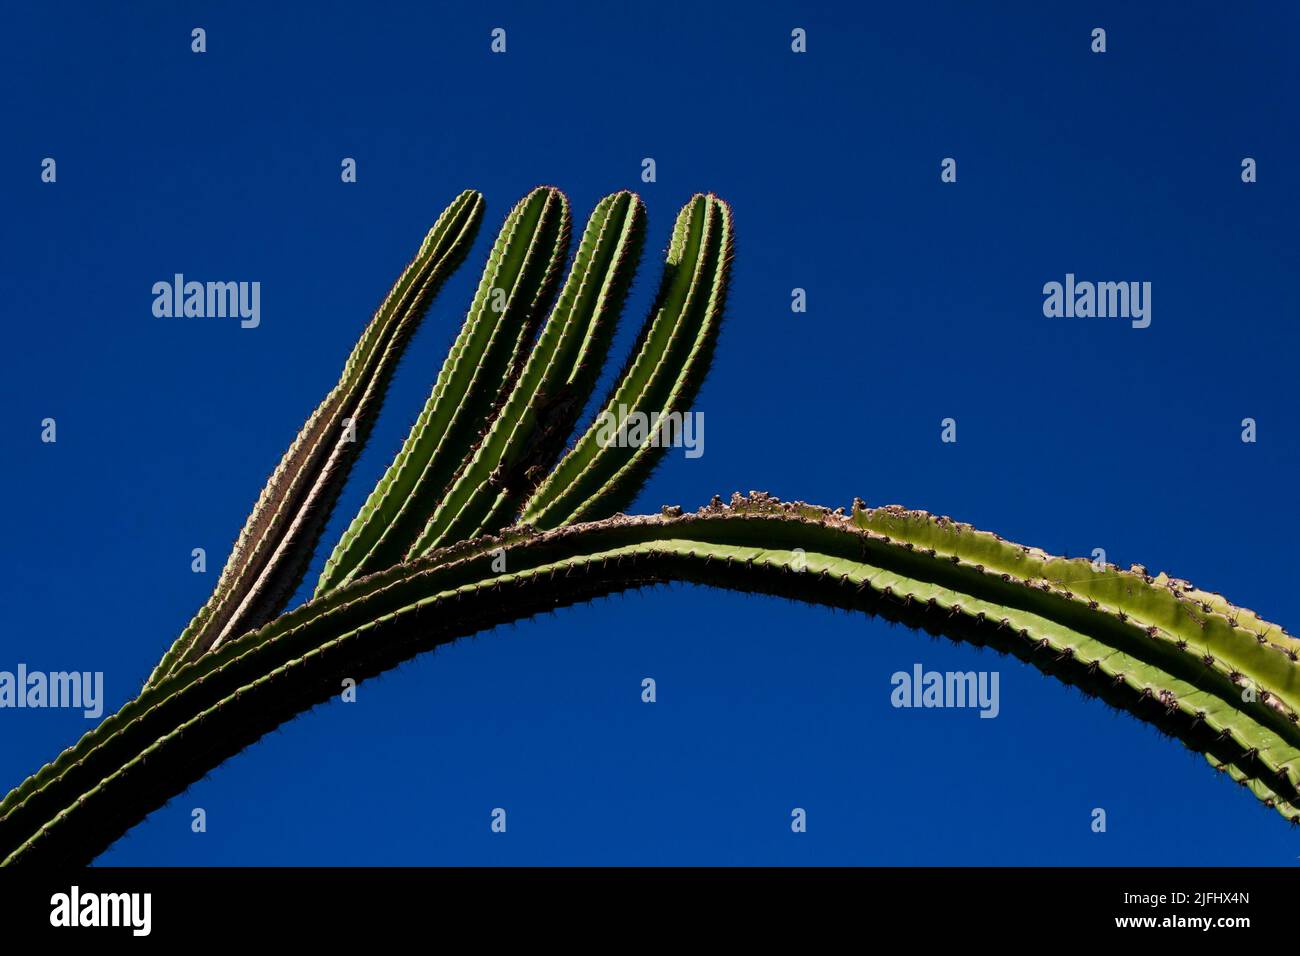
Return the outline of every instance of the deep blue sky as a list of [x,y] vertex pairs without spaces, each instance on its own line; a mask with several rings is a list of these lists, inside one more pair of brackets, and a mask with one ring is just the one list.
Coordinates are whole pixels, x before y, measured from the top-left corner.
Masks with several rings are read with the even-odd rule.
[[[6,344],[0,387],[5,533],[0,580],[0,668],[104,670],[111,708],[128,698],[205,596],[266,475],[336,376],[363,324],[442,206],[466,186],[484,191],[490,208],[472,258],[446,286],[409,350],[325,542],[331,545],[406,434],[458,325],[495,228],[516,198],[540,182],[564,188],[580,222],[603,193],[638,188],[651,213],[647,253],[618,341],[625,348],[647,308],[673,215],[694,190],[714,190],[734,204],[739,239],[727,326],[698,404],[707,421],[704,457],[670,456],[641,495],[643,509],[754,488],[835,506],[862,498],[941,512],[1048,550],[1168,569],[1296,629],[1297,315],[1297,12],[1290,4],[483,4],[467,14],[442,4],[314,3],[295,14],[266,3],[8,4],[0,17],[0,185]],[[679,585],[599,602],[464,641],[362,685],[357,704],[318,707],[215,771],[100,858],[110,864],[357,863],[854,864],[1295,863],[1300,835],[1179,745],[1014,661],[862,617]],[[889,676],[918,662],[931,669],[1000,670],[1002,715],[891,709]],[[262,326],[154,318],[150,286],[173,275],[262,282]],[[1041,286],[1065,276],[1153,282],[1153,324],[1043,317]],[[90,726],[71,711],[0,711],[0,792],[17,782]],[[489,54],[489,30],[508,30],[508,54]],[[341,157],[358,159],[359,183],[339,182]],[[957,418],[958,444],[939,443],[939,420]],[[40,419],[58,419],[57,445],[39,443]],[[190,573],[191,548],[208,549],[209,574]],[[809,832],[790,833],[790,808],[807,808]],[[1258,159],[1259,183],[1240,182],[1241,157]],[[208,833],[190,833],[190,808],[207,809]],[[658,704],[640,703],[642,677],[658,680]],[[58,183],[38,181],[44,156],[58,159]],[[790,52],[791,28],[808,30],[808,54]],[[1243,417],[1258,419],[1259,443],[1240,442]],[[657,159],[658,183],[638,182],[644,156]],[[940,183],[939,162],[958,159],[958,183]],[[510,813],[505,836],[488,832],[496,806]],[[208,53],[190,53],[192,27],[207,29]],[[808,313],[790,313],[794,286],[808,289]],[[1094,26],[1108,30],[1108,53],[1089,52]],[[1090,832],[1091,808],[1107,809],[1108,833]]]

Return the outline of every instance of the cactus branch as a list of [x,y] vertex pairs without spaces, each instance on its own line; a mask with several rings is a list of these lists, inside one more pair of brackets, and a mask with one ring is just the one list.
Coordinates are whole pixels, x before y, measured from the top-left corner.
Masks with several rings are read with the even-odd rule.
[[454,481],[407,555],[408,559],[455,541],[508,525],[525,496],[557,458],[604,364],[614,327],[635,270],[645,230],[645,210],[640,198],[622,191],[604,198],[592,213],[565,285],[513,389],[484,439]]
[[485,420],[490,420],[494,404],[510,391],[512,367],[518,366],[554,293],[569,241],[570,219],[567,199],[554,188],[537,188],[517,204],[509,214],[494,245],[462,329],[451,348],[423,410],[398,453],[326,563],[315,592],[320,595],[354,577],[381,570],[399,562],[430,516],[460,463],[472,451]]
[[235,545],[213,593],[154,670],[146,684],[154,683],[182,662],[202,654],[227,639],[258,626],[277,615],[301,581],[328,517],[370,432],[391,377],[406,344],[440,285],[464,258],[476,232],[483,209],[482,195],[469,189],[458,196],[439,217],[414,256],[380,306],[347,361],[339,381],[306,422],[266,484]]
[[605,518],[629,506],[666,448],[657,442],[631,446],[603,441],[607,421],[617,421],[623,413],[663,414],[686,413],[708,369],[723,313],[730,261],[733,253],[733,231],[730,208],[716,196],[697,195],[681,210],[672,235],[663,279],[656,303],[642,329],[631,359],[621,374],[600,415],[524,505],[521,521],[539,528],[554,528],[563,524]]
[[[1300,733],[1295,720],[1300,696],[1300,667],[1291,659],[1298,642],[1280,628],[1176,579],[1050,556],[945,518],[894,507],[870,509],[857,504],[850,515],[754,493],[683,516],[677,508],[653,517],[617,517],[545,532],[520,529],[459,543],[410,563],[345,585],[177,670],[112,716],[0,803],[0,856],[5,862],[79,860],[97,852],[187,784],[289,717],[336,694],[342,676],[366,677],[432,647],[494,625],[625,589],[681,580],[856,609],[1015,654],[1053,676],[1080,686],[1183,740],[1288,818],[1300,816]],[[510,572],[493,574],[491,560],[499,547],[507,549]],[[1257,695],[1242,695],[1243,681],[1258,689]]]

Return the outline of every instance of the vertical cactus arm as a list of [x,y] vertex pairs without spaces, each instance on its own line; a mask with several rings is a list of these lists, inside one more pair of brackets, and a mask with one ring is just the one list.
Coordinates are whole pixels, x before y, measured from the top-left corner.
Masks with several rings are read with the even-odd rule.
[[734,233],[730,208],[714,195],[697,195],[679,212],[669,247],[665,271],[656,303],[642,329],[631,358],[595,421],[523,506],[521,521],[544,530],[575,522],[597,520],[627,509],[666,449],[661,443],[647,441],[635,446],[612,440],[625,414],[640,413],[649,416],[686,414],[708,369],[723,315]]
[[505,402],[480,444],[466,461],[407,555],[408,559],[459,539],[478,535],[496,516],[514,511],[536,479],[556,459],[597,379],[608,351],[611,336],[634,272],[645,232],[645,210],[640,198],[629,192],[619,192],[603,198],[591,215],[560,296]]
[[340,540],[326,564],[316,588],[317,596],[347,581],[398,563],[431,515],[437,501],[462,461],[472,450],[521,351],[530,345],[539,323],[554,294],[569,242],[570,218],[567,199],[555,188],[536,188],[512,209],[496,240],[460,334],[451,347],[426,404],[394,460]]
[[328,516],[365,441],[404,346],[442,282],[460,264],[471,245],[482,214],[483,198],[469,189],[458,196],[439,217],[418,250],[376,312],[346,362],[339,382],[311,415],[266,484],[236,542],[213,593],[153,671],[147,683],[156,681],[181,662],[200,654],[224,639],[262,624],[277,614],[300,582]]
[[[1165,586],[1143,573],[1106,569],[1073,591],[1052,582],[1068,570],[1071,585],[1081,583],[1071,563],[924,512],[856,507],[851,515],[754,493],[683,516],[677,508],[655,517],[619,517],[542,532],[520,529],[451,546],[388,572],[355,580],[262,629],[237,638],[159,682],[0,802],[0,861],[59,861],[96,851],[202,773],[293,714],[337,693],[338,677],[374,674],[424,649],[496,624],[631,587],[681,580],[859,610],[1010,653],[1175,735],[1288,819],[1300,818],[1300,729],[1296,724],[1295,663],[1283,648],[1252,655],[1253,635],[1217,622],[1217,610],[1185,617],[1165,607]],[[494,552],[506,549],[509,572],[494,574]],[[1266,625],[1277,642],[1295,643],[1280,627]],[[1240,694],[1243,679],[1260,688],[1257,697]],[[1246,672],[1227,662],[1233,656],[1246,661]]]

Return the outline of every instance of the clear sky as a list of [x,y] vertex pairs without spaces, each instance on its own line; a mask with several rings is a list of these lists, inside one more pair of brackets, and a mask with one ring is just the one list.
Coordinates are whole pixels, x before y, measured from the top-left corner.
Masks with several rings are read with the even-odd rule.
[[[1054,552],[1140,563],[1190,579],[1295,629],[1297,423],[1297,11],[1286,3],[564,4],[313,3],[294,13],[271,3],[7,4],[0,16],[0,291],[6,334],[0,389],[5,539],[0,556],[0,668],[103,670],[109,708],[129,698],[206,595],[265,477],[336,376],[358,333],[440,209],[462,188],[481,189],[490,206],[472,257],[444,288],[402,363],[380,420],[324,540],[331,546],[401,442],[457,329],[495,229],[515,199],[540,182],[565,189],[580,222],[605,192],[637,188],[650,210],[646,255],[616,345],[616,367],[649,304],[673,215],[693,191],[714,190],[733,204],[738,236],[732,295],[713,370],[696,404],[707,422],[704,456],[669,455],[637,503],[646,511],[752,488],[838,507],[855,497],[940,512]],[[1300,834],[1180,745],[1013,660],[855,615],[679,585],[597,602],[465,640],[361,685],[356,704],[332,703],[299,717],[197,783],[100,857],[110,864],[804,864],[1294,864]],[[174,275],[261,282],[261,324],[154,318],[151,286]],[[1000,673],[1000,714],[892,708],[890,674],[914,666]],[[0,792],[20,781],[91,725],[73,711],[0,710]],[[1151,282],[1151,323],[1043,316],[1043,285],[1070,274],[1091,280]],[[507,53],[489,52],[492,28],[507,30]],[[494,807],[508,810],[507,833],[489,832]],[[191,573],[194,547],[208,549],[208,573]],[[358,182],[340,182],[342,158],[357,159]],[[192,808],[207,810],[207,833],[190,832]],[[57,444],[39,441],[45,417],[57,419]],[[191,53],[192,28],[207,30],[207,53]],[[1258,182],[1242,183],[1242,158],[1257,159]],[[957,443],[939,441],[943,418],[957,420]],[[1092,28],[1107,30],[1107,52],[1090,52]],[[57,160],[57,182],[41,183],[42,158]],[[794,807],[807,810],[807,833],[790,832]],[[1244,417],[1257,420],[1258,442],[1240,441]],[[943,158],[957,160],[957,182],[940,182]],[[657,680],[657,703],[640,701],[645,676]],[[807,30],[807,53],[791,52],[793,28]],[[640,182],[643,158],[656,159],[657,182]],[[1106,809],[1107,833],[1091,832],[1092,809]],[[793,288],[807,290],[807,312],[790,311]]]

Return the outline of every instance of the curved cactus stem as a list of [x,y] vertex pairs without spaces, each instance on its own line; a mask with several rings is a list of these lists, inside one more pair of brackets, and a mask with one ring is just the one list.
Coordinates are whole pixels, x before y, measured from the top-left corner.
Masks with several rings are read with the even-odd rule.
[[712,194],[695,196],[679,213],[669,246],[663,281],[655,304],[632,353],[600,415],[523,506],[521,522],[546,530],[570,523],[605,518],[629,506],[666,449],[658,442],[635,445],[611,441],[609,422],[622,422],[624,414],[641,413],[649,417],[687,412],[708,369],[723,313],[734,235],[730,207]]
[[498,398],[508,392],[513,382],[510,370],[521,363],[543,313],[552,300],[569,243],[570,219],[567,199],[555,188],[544,187],[534,190],[511,210],[496,240],[460,334],[451,347],[424,408],[387,472],[383,475],[328,560],[315,590],[318,596],[351,579],[398,564],[431,515],[438,500],[466,455],[470,454]]
[[510,522],[525,495],[559,454],[598,377],[607,354],[613,330],[635,270],[645,230],[645,207],[637,195],[624,191],[603,198],[592,213],[560,296],[508,398],[480,445],[470,457],[407,554],[408,559],[438,547]]
[[145,685],[154,683],[179,665],[229,638],[261,625],[278,613],[302,579],[328,517],[367,438],[405,345],[441,284],[461,262],[472,243],[485,205],[479,192],[466,189],[442,212],[364,331],[345,364],[340,380],[309,418],[267,482],[237,540],[212,595],[162,659]]
[[[455,545],[403,566],[357,580],[228,643],[159,681],[0,801],[0,861],[85,861],[187,784],[289,717],[336,694],[341,677],[367,677],[430,647],[503,622],[628,588],[683,580],[861,610],[1014,654],[1045,672],[1087,690],[1182,739],[1291,820],[1300,816],[1300,734],[1296,720],[1300,692],[1297,641],[1280,628],[1176,579],[1053,557],[942,517],[893,507],[870,509],[857,503],[850,515],[754,493],[683,516],[677,508],[655,517],[619,517],[543,532],[520,529]],[[506,548],[509,572],[495,575],[492,561]]]

